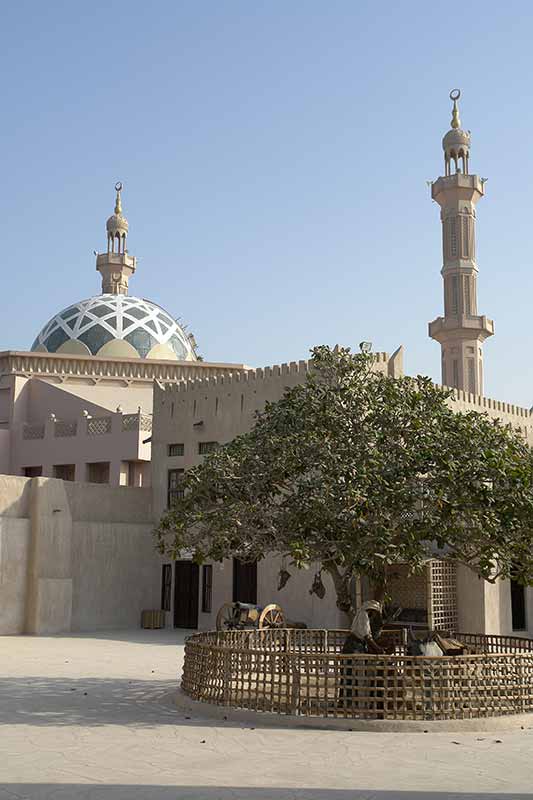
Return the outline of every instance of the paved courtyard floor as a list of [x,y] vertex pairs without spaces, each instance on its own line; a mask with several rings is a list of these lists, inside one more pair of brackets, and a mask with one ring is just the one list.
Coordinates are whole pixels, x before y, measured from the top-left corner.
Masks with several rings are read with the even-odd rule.
[[209,800],[439,800],[480,800],[484,798],[533,798],[533,728],[495,733],[378,733],[276,728],[191,716],[173,704],[183,653],[183,634],[172,631],[137,631],[56,637],[0,637],[0,800],[27,798],[43,800],[170,800],[185,798]]

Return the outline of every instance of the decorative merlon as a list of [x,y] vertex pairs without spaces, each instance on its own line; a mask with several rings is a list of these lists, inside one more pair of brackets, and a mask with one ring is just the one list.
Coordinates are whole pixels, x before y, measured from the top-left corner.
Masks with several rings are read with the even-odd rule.
[[[203,391],[211,388],[250,384],[262,381],[278,381],[285,376],[291,376],[298,375],[304,377],[311,368],[311,360],[301,360],[297,362],[290,362],[253,369],[249,368],[233,372],[229,370],[222,373],[199,376],[169,386],[158,384],[158,388],[164,391],[184,392]],[[374,353],[373,355],[377,369],[397,376],[403,367],[403,348],[399,347],[391,358],[387,352]]]
[[228,372],[234,373],[248,369],[244,364],[189,361],[151,360],[131,358],[103,358],[92,356],[68,355],[32,352],[6,351],[0,353],[0,376],[9,375],[19,375],[29,378],[33,376],[54,377],[62,379],[77,378],[116,380],[127,380],[153,382],[155,380],[172,383],[191,379],[205,375],[213,375]]

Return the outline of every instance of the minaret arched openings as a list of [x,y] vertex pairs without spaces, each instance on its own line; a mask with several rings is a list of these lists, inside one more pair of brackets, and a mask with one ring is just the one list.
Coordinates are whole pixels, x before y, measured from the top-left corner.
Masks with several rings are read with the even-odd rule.
[[460,90],[456,89],[449,93],[453,103],[451,128],[444,140],[445,178],[455,174],[469,175],[469,161],[470,133],[461,129],[461,124],[457,102],[460,96]]
[[126,244],[128,225],[126,218],[122,215],[121,193],[123,187],[121,182],[115,183],[116,199],[114,213],[109,219],[107,225],[107,237],[108,253],[115,253],[123,256],[127,252],[126,248]]

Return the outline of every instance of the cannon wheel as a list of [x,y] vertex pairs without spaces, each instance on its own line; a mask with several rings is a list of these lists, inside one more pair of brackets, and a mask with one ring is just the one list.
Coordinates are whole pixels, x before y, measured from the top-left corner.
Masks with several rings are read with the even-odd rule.
[[235,607],[234,603],[227,602],[222,605],[218,612],[216,619],[216,627],[217,631],[222,631],[234,629],[236,620]]
[[263,610],[259,618],[258,625],[259,629],[268,628],[279,628],[283,627],[285,620],[283,612],[280,606],[276,604],[268,604]]

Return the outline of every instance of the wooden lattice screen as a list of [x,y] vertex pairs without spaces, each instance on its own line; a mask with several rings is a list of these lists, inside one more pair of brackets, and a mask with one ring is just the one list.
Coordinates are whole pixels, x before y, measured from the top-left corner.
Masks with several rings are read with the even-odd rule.
[[428,624],[430,629],[443,630],[453,632],[457,630],[458,619],[457,614],[457,570],[455,562],[438,559],[433,559],[426,565],[428,586]]
[[457,571],[455,562],[439,559],[431,559],[426,562],[422,571],[412,575],[408,564],[395,564],[389,568],[387,588],[393,602],[400,605],[407,615],[401,618],[406,622],[410,621],[423,624],[430,629],[443,630],[452,632],[457,630]]

